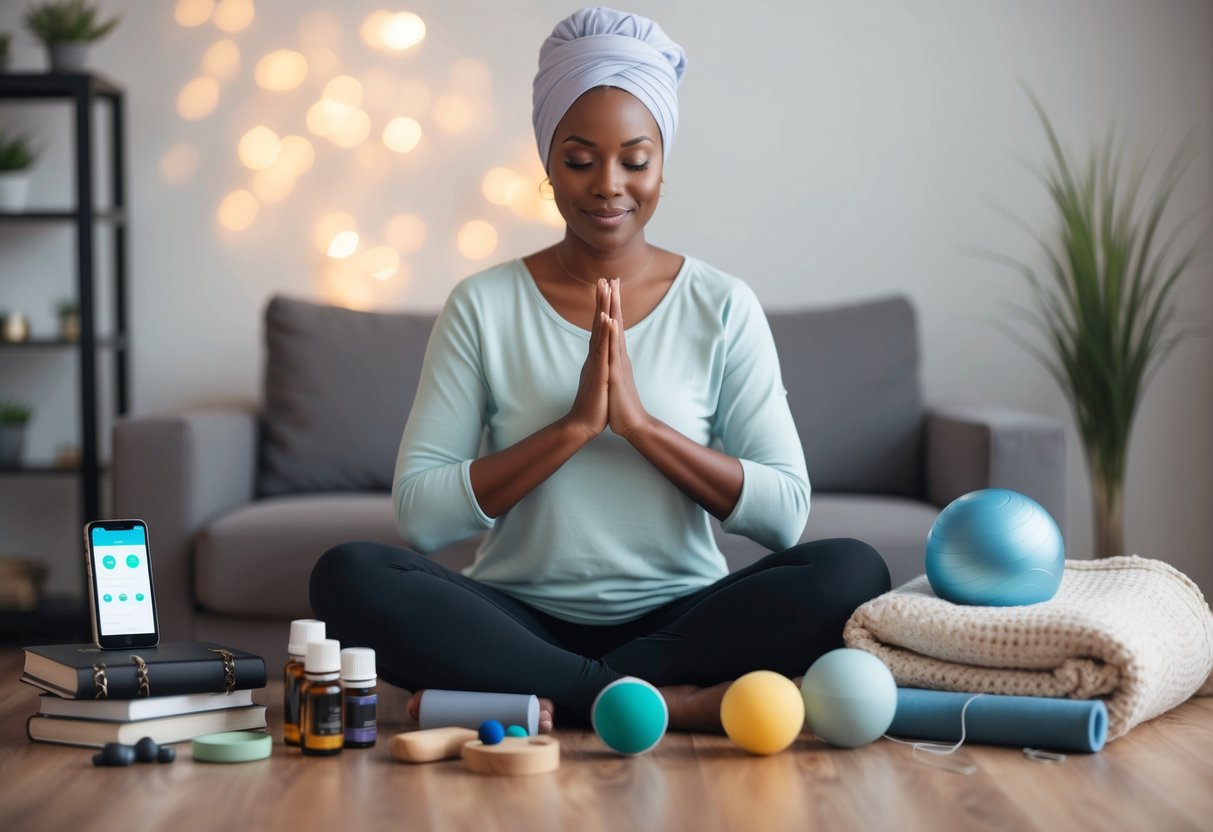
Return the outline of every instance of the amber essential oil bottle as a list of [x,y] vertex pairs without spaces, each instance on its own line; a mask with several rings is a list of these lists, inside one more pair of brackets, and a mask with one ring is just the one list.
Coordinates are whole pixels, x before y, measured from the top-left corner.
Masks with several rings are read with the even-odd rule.
[[301,741],[300,700],[301,687],[304,680],[304,663],[307,643],[325,638],[325,622],[313,619],[299,619],[291,622],[288,644],[288,660],[284,667],[284,742],[288,745],[299,746]]
[[308,643],[304,667],[305,683],[301,696],[301,750],[304,755],[326,756],[340,753],[344,744],[344,718],[342,688],[339,681],[340,660],[340,643],[332,638]]
[[341,685],[343,689],[344,711],[344,744],[346,748],[365,748],[374,746],[377,738],[377,706],[375,655],[374,649],[362,647],[351,647],[341,650]]

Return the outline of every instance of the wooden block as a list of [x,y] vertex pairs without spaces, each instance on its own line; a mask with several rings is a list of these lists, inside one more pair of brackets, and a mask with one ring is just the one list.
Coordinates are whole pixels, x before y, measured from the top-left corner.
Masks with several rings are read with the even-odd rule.
[[460,757],[461,747],[470,740],[477,740],[478,735],[476,731],[467,728],[453,727],[443,727],[396,734],[392,738],[390,744],[390,755],[399,762],[422,763]]
[[547,736],[528,737],[507,737],[497,744],[485,745],[478,740],[465,743],[462,752],[463,764],[469,770],[477,773],[493,775],[529,775],[550,772],[560,768],[559,741]]

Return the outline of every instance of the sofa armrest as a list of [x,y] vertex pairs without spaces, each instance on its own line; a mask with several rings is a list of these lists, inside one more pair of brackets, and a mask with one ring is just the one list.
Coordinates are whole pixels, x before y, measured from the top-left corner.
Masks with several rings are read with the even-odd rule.
[[926,495],[930,502],[942,507],[966,493],[985,488],[1006,488],[1025,494],[1042,505],[1052,516],[1065,534],[1066,472],[1065,425],[1057,419],[1020,411],[981,407],[943,407],[930,409],[927,416],[926,447]]
[[190,553],[196,534],[211,518],[253,499],[257,456],[257,414],[252,407],[194,410],[177,414],[120,419],[115,425],[113,459],[113,502],[116,517],[142,518],[147,522],[153,554],[156,597],[162,640],[189,640],[193,638],[193,597]]

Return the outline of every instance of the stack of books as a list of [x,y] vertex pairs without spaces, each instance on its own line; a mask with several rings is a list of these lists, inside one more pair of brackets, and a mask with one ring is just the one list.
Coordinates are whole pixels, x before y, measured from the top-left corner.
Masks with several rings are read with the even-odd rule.
[[265,728],[265,706],[252,702],[252,691],[266,686],[265,661],[250,653],[207,642],[179,642],[129,650],[102,650],[88,643],[26,647],[22,681],[43,690],[38,712],[27,720],[27,735],[34,741],[99,747],[109,742],[134,743],[146,736],[161,744],[187,741],[208,733]]

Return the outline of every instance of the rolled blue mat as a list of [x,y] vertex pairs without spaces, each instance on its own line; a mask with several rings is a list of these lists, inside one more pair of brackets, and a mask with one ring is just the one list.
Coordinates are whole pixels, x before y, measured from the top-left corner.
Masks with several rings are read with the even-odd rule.
[[[1106,706],[1102,700],[1081,700],[984,694],[972,700],[964,714],[965,742],[1083,753],[1098,752],[1107,739],[1108,720]],[[901,738],[956,742],[961,738],[961,714],[964,704],[976,694],[898,687],[896,712],[888,733]]]

